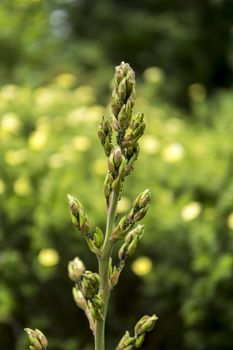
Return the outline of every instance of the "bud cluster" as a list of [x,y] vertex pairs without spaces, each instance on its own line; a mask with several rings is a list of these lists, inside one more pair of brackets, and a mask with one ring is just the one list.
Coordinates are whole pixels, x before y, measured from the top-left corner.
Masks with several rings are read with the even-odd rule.
[[98,274],[87,270],[85,270],[85,266],[79,258],[75,258],[74,260],[69,263],[68,268],[69,277],[76,283],[75,287],[73,289],[73,296],[76,304],[86,312],[89,311],[94,319],[102,319],[102,311],[103,303],[101,298],[99,295],[99,291],[100,279]]
[[37,329],[33,330],[29,328],[25,328],[26,333],[28,334],[29,340],[31,345],[29,346],[30,350],[45,350],[47,349],[48,343],[47,339],[43,333],[39,330]]
[[116,67],[114,79],[114,87],[113,91],[112,96],[111,106],[113,114],[113,126],[114,130],[118,132],[118,138],[119,145],[121,142],[121,138],[124,137],[125,130],[129,127],[129,124],[131,119],[132,109],[134,105],[135,99],[135,75],[132,69],[129,64],[123,62],[118,66]]
[[158,319],[156,315],[151,315],[153,316],[144,315],[138,322],[135,327],[134,332],[135,330],[135,334],[134,336],[130,336],[130,334],[127,330],[126,332],[120,341],[116,348],[116,350],[131,350],[135,349],[140,348],[145,338],[146,333],[152,330],[154,327],[156,320]]
[[116,266],[112,266],[112,262],[110,263],[109,272],[109,279],[111,288],[115,287],[118,281],[120,274],[123,269],[125,265],[126,259],[134,253],[137,247],[137,245],[139,241],[142,237],[144,233],[144,226],[142,225],[138,225],[137,227],[132,230],[125,236],[123,245],[120,248],[118,254],[118,258],[119,258],[118,262]]
[[106,155],[109,156],[113,147],[112,144],[112,128],[108,119],[107,119],[103,116],[100,123],[98,127],[98,136],[104,149]]
[[67,196],[70,208],[71,218],[73,223],[84,235],[88,233],[90,229],[90,225],[86,215],[84,211],[84,209],[80,201],[73,196],[72,196],[68,194]]
[[134,226],[135,222],[142,220],[143,218],[146,214],[148,210],[150,199],[151,198],[149,190],[146,190],[140,194],[135,200],[132,208],[128,215],[123,216],[115,228],[112,234],[111,239],[112,241],[116,241],[121,239],[124,238],[129,230]]

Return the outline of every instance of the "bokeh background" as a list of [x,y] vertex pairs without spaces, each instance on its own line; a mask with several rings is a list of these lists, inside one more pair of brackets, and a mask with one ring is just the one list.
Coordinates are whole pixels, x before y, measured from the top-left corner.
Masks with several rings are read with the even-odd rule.
[[85,206],[93,226],[105,227],[105,212],[102,187],[106,170],[106,159],[96,136],[98,121],[103,114],[109,115],[109,101],[114,67],[123,60],[129,62],[137,73],[137,100],[135,111],[145,111],[148,128],[140,143],[141,153],[133,174],[128,178],[119,207],[119,216],[127,211],[133,198],[147,187],[152,190],[152,205],[145,221],[146,233],[136,253],[129,261],[112,296],[107,328],[108,350],[114,349],[125,329],[131,330],[139,317],[146,313],[156,312],[159,318],[154,331],[148,337],[143,349],[158,350],[233,350],[233,105],[232,82],[233,54],[233,4],[231,0],[143,0],[1,0],[0,5],[0,86],[1,144],[1,166],[0,185],[1,207],[0,260],[0,349],[22,350],[27,348],[28,342],[23,331],[23,327],[40,328],[48,336],[51,350],[93,350],[92,339],[85,317],[73,302],[71,292],[72,283],[67,276],[67,262],[77,255],[83,259],[89,269],[96,270],[95,258],[87,249],[78,232],[72,227],[67,206],[66,192],[77,196]]

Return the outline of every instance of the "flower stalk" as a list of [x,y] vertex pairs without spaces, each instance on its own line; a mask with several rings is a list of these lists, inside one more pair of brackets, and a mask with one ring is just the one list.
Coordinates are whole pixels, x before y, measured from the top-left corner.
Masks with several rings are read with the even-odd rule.
[[[133,116],[133,108],[135,100],[135,74],[129,64],[122,62],[116,69],[111,104],[112,120],[102,117],[98,129],[98,136],[107,158],[108,169],[104,183],[104,194],[106,205],[106,226],[105,233],[98,227],[91,234],[91,226],[83,206],[80,201],[71,195],[67,195],[72,222],[81,233],[91,251],[96,255],[98,262],[98,272],[87,271],[83,262],[77,257],[68,263],[68,274],[74,285],[72,292],[76,305],[84,311],[88,319],[90,328],[94,336],[95,350],[105,350],[105,327],[109,300],[112,289],[116,286],[127,259],[134,253],[140,240],[144,233],[144,226],[139,224],[135,227],[136,223],[142,220],[147,213],[151,196],[148,189],[139,194],[133,202],[131,210],[118,221],[116,216],[118,203],[121,195],[125,178],[131,174],[135,162],[139,154],[139,140],[145,129],[144,113],[139,113]],[[130,350],[139,348],[143,343],[146,333],[152,330],[157,319],[156,315],[150,316],[146,315],[139,320],[135,327],[133,337],[127,330],[115,350]],[[26,329],[29,337],[31,350],[47,350],[47,340],[41,331]],[[116,241],[123,241],[118,253],[118,259],[115,263],[111,258]],[[114,145],[113,139],[116,141]]]

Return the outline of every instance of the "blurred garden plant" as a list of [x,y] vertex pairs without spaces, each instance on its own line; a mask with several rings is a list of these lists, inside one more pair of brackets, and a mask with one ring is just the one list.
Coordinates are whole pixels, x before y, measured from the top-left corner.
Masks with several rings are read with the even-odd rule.
[[[73,291],[73,296],[76,303],[85,313],[94,336],[95,350],[105,350],[105,326],[110,294],[113,288],[117,285],[119,277],[125,265],[127,258],[133,254],[144,232],[144,226],[137,223],[143,219],[147,212],[150,200],[150,191],[147,189],[136,197],[129,212],[117,222],[117,208],[121,195],[124,181],[131,173],[139,152],[139,146],[138,142],[145,129],[144,115],[140,113],[133,116],[132,112],[135,100],[135,74],[129,64],[122,62],[116,69],[111,104],[112,118],[102,117],[98,130],[98,136],[108,159],[108,169],[104,184],[104,193],[107,214],[105,235],[100,228],[96,228],[94,234],[90,234],[90,224],[81,202],[72,195],[68,195],[68,199],[72,221],[74,225],[82,234],[90,250],[98,257],[98,273],[87,270],[83,262],[77,257],[68,263],[68,273],[70,278],[75,284]],[[153,329],[157,318],[155,314],[151,316],[145,315],[135,325],[133,336],[127,330],[115,350],[131,350],[141,347],[147,332]],[[47,339],[40,330],[25,329],[29,337],[31,350],[45,350],[48,344]],[[118,252],[118,260],[114,263],[112,256],[114,244],[119,241],[123,242]]]

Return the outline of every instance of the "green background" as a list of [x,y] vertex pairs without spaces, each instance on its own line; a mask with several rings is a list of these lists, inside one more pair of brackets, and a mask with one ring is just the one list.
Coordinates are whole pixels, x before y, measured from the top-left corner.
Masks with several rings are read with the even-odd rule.
[[147,126],[145,136],[140,140],[141,152],[133,173],[126,181],[122,200],[119,207],[119,217],[128,209],[133,198],[147,187],[152,191],[152,203],[144,223],[146,227],[145,234],[134,256],[130,258],[111,299],[107,325],[107,350],[113,349],[126,329],[132,330],[136,322],[143,314],[155,312],[159,318],[153,332],[149,333],[143,349],[184,350],[229,350],[233,348],[233,155],[233,113],[232,74],[233,60],[233,1],[215,0],[178,1],[160,0],[129,1],[93,0],[2,0],[0,4],[0,85],[1,144],[0,175],[1,216],[0,249],[0,349],[22,350],[27,348],[28,342],[23,327],[39,328],[48,336],[50,350],[93,350],[92,338],[85,317],[75,305],[71,293],[72,284],[67,275],[67,263],[77,255],[84,261],[88,269],[96,271],[95,256],[89,252],[78,231],[72,226],[65,194],[70,193],[79,198],[84,205],[90,219],[93,231],[96,225],[104,228],[106,215],[102,190],[107,160],[97,138],[97,127],[101,116],[110,114],[108,103],[111,95],[111,83],[115,66],[123,60],[130,63],[137,73],[137,100],[134,112],[145,112]]

